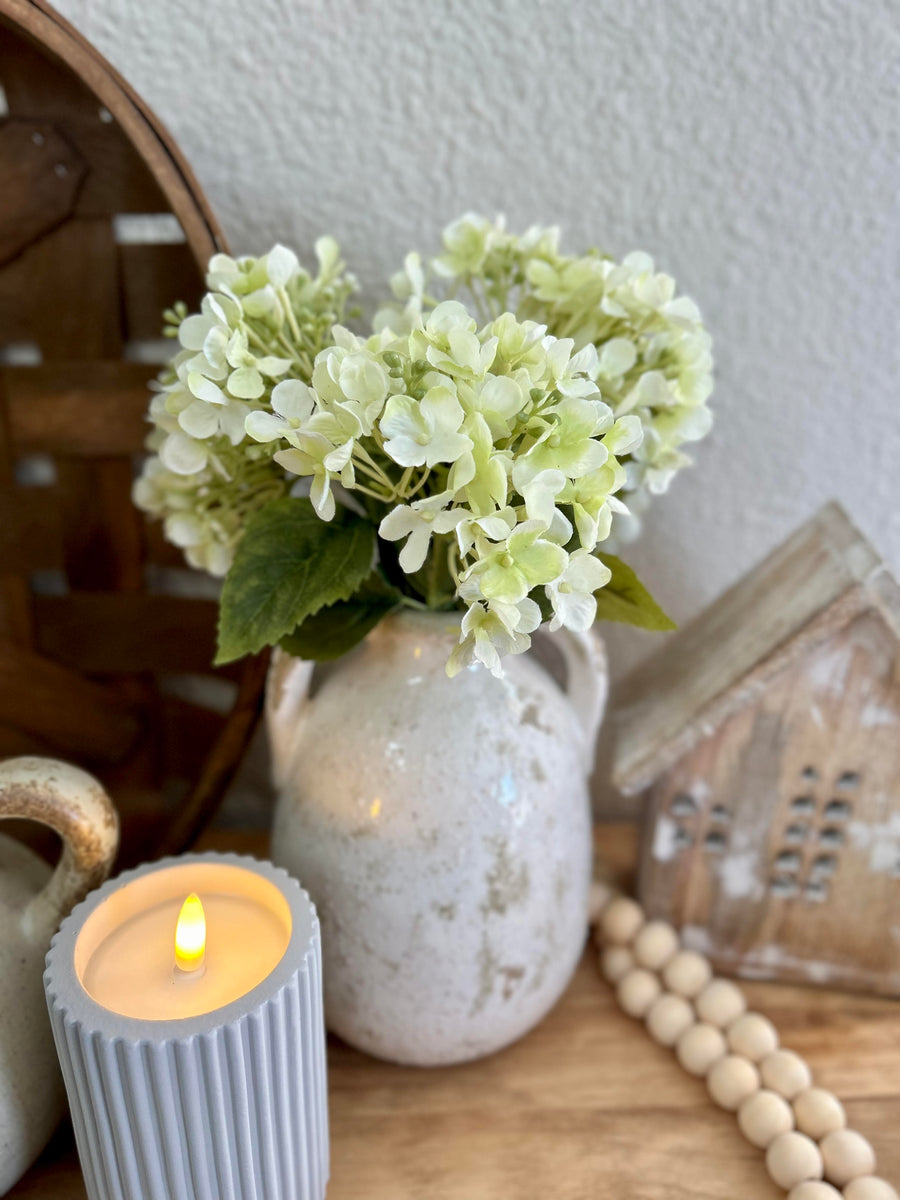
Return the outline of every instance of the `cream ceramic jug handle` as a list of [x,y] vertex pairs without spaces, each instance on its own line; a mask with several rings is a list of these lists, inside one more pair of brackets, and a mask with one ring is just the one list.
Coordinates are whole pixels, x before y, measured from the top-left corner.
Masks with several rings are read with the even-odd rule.
[[596,740],[604,712],[608,693],[608,670],[605,649],[599,636],[591,629],[585,632],[575,632],[563,627],[553,633],[546,629],[541,631],[560,651],[564,660],[567,676],[565,689],[583,733],[583,761],[585,773],[589,775],[593,769]]
[[310,704],[309,690],[316,662],[295,658],[276,647],[271,658],[265,696],[265,715],[272,762],[273,782],[280,790],[288,776],[293,748],[296,742],[305,708]]
[[63,842],[63,852],[54,873],[44,889],[28,903],[22,914],[22,928],[26,936],[35,941],[49,940],[63,916],[108,875],[118,847],[118,815],[105,790],[93,776],[73,766],[54,759],[35,757],[18,757],[0,763],[0,818],[26,818],[47,825],[59,834]]

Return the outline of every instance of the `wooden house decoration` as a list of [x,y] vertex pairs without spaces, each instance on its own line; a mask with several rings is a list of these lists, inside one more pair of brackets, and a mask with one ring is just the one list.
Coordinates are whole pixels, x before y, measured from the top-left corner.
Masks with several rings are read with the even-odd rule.
[[900,588],[877,554],[837,504],[831,503],[626,680],[619,697],[615,782],[627,794],[643,794],[646,806],[639,880],[639,894],[648,911],[681,927],[687,945],[708,954],[721,969],[750,978],[782,979],[900,995]]

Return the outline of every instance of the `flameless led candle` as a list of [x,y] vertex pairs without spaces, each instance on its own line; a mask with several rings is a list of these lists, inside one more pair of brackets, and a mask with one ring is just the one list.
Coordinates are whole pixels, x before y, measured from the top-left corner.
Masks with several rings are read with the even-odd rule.
[[319,926],[313,905],[295,880],[273,865],[231,855],[208,854],[167,860],[127,872],[92,894],[65,919],[48,952],[45,988],[89,1200],[323,1200],[328,1176],[328,1131]]

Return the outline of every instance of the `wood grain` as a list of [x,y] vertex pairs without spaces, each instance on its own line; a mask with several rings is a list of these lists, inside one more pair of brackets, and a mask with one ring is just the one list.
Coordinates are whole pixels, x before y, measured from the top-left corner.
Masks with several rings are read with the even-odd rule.
[[735,713],[657,781],[649,794],[639,892],[647,910],[689,930],[690,945],[709,954],[722,967],[753,978],[779,978],[900,995],[900,943],[890,932],[900,928],[900,847],[897,780],[900,721],[900,645],[879,611],[863,613],[809,656],[784,670],[755,702]]
[[[587,952],[569,990],[551,1015],[523,1041],[496,1056],[465,1066],[428,1071],[394,1067],[363,1056],[333,1039],[328,1047],[333,1168],[328,1200],[663,1200],[785,1200],[766,1175],[762,1155],[740,1136],[734,1118],[711,1105],[702,1083],[685,1075],[671,1053],[653,1044],[640,1025],[622,1015]],[[851,1124],[874,1141],[882,1173],[896,1184],[900,1177],[900,1006],[886,1001],[785,986],[746,985],[749,1002],[777,1022],[784,1043],[808,1058],[818,1082],[843,1096]],[[15,1200],[84,1200],[69,1141],[60,1138],[41,1162],[9,1196]],[[635,830],[628,825],[598,828],[598,843],[625,876],[635,853]],[[202,846],[265,855],[263,836],[220,832],[204,836]]]
[[76,756],[80,761],[94,763],[120,759],[135,745],[140,729],[138,715],[125,704],[121,693],[88,680],[53,661],[0,640],[0,724],[11,726],[44,741],[59,753]]
[[[0,750],[53,749],[90,763],[117,798],[123,818],[123,857],[134,859],[159,839],[176,804],[182,829],[196,830],[214,810],[251,734],[262,699],[263,671],[259,662],[213,673],[215,604],[193,602],[178,580],[148,566],[184,564],[152,534],[130,500],[133,475],[147,436],[148,382],[157,369],[134,358],[159,358],[159,347],[135,344],[159,337],[162,308],[177,300],[198,305],[207,261],[225,245],[207,204],[180,153],[148,109],[94,48],[47,4],[36,0],[0,0],[0,83],[7,107],[0,131],[0,268],[0,668],[7,702],[0,704]],[[241,680],[233,713],[227,714],[210,691],[179,710],[180,731],[166,695],[192,674],[217,675],[220,683]],[[13,677],[10,664],[33,670],[33,677]]]
[[130,456],[140,451],[149,428],[146,418],[148,402],[148,383],[155,373],[153,366],[103,359],[86,362],[61,362],[32,367],[0,367],[0,376],[6,391],[11,438],[19,454],[40,453],[73,457]]
[[881,559],[837,503],[830,503],[754,569],[666,642],[662,650],[637,667],[616,689],[616,744],[614,782],[627,795],[644,791],[662,773],[697,745],[712,729],[762,693],[771,678],[822,642],[875,600],[900,634],[900,602]]

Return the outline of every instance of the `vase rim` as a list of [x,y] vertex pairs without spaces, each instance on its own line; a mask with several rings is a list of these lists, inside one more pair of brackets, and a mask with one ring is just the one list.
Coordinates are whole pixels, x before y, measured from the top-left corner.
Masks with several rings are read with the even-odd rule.
[[427,633],[431,635],[447,635],[458,639],[463,613],[455,610],[447,611],[420,610],[406,607],[393,612],[381,622],[382,626],[386,625],[415,630],[420,633]]

